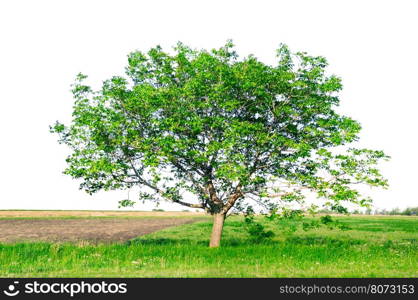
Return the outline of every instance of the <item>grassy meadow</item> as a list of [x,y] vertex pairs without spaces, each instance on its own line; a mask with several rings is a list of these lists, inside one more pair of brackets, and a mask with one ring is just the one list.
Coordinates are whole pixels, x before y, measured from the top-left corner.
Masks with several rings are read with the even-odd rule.
[[241,217],[233,216],[226,220],[223,234],[222,247],[215,249],[208,248],[208,241],[211,229],[211,220],[168,228],[122,243],[104,243],[94,244],[85,242],[71,243],[0,243],[0,277],[7,277],[418,277],[418,217],[394,216],[353,216],[335,217],[343,224],[349,226],[349,230],[331,229],[322,227],[305,231],[300,228],[293,232],[283,230],[285,225],[272,224],[259,216],[257,220],[276,233],[271,240],[257,242],[251,239],[246,231]]

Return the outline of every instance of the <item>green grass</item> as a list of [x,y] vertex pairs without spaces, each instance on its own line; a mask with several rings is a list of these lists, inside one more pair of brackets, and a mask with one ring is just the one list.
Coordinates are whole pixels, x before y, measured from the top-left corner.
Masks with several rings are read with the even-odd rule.
[[262,243],[255,243],[250,240],[243,227],[242,220],[238,217],[230,217],[225,224],[222,245],[219,249],[211,249],[207,246],[212,224],[207,221],[170,228],[136,239],[124,244],[68,244],[34,243],[0,244],[0,277],[7,277],[418,277],[418,217],[392,217],[354,216],[352,217],[338,217],[339,221],[350,226],[351,231],[331,230],[323,227],[308,231],[299,230],[291,234],[278,230],[277,226],[266,224],[277,233],[273,240]]

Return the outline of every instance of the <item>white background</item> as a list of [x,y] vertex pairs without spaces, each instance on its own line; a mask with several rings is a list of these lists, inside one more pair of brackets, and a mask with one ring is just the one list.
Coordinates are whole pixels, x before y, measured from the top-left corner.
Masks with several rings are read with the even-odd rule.
[[[100,86],[102,81],[110,76],[123,74],[127,54],[135,49],[144,50],[159,44],[168,50],[179,40],[195,48],[212,48],[221,46],[229,38],[233,39],[241,56],[252,53],[265,62],[274,63],[275,50],[281,41],[288,44],[292,50],[328,57],[331,72],[343,78],[344,89],[341,95],[341,111],[362,123],[361,146],[383,150],[392,157],[391,161],[380,166],[392,185],[389,190],[371,191],[376,207],[383,208],[406,207],[418,204],[416,189],[418,184],[417,131],[418,98],[417,94],[418,50],[417,34],[418,28],[417,1],[261,1],[103,1],[37,1],[1,0],[0,8],[0,209],[117,209],[117,201],[127,198],[127,192],[102,192],[92,197],[79,190],[77,182],[61,174],[65,166],[66,148],[56,142],[56,136],[49,134],[48,126],[56,120],[68,122],[71,115],[72,99],[69,89],[77,72],[88,74],[94,86]],[[136,210],[151,209],[153,205],[138,204]],[[166,209],[182,207],[162,205]]]

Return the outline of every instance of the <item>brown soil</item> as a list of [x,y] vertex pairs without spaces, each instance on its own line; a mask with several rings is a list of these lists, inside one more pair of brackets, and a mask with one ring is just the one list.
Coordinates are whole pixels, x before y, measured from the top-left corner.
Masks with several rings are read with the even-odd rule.
[[156,211],[69,211],[71,210],[65,211],[66,210],[61,211],[57,210],[57,211],[52,210],[38,211],[24,210],[20,211],[6,210],[0,210],[0,218],[6,218],[25,217],[29,218],[44,217],[81,217],[114,216],[127,216],[132,217],[139,216],[137,217],[146,216],[165,216],[169,217],[188,216],[203,216],[207,214],[200,212],[192,212],[170,211],[164,211],[160,212]]
[[147,234],[168,227],[195,222],[204,218],[181,217],[160,217],[158,218],[86,218],[64,219],[0,219],[0,242],[42,241],[57,242],[78,242],[82,241],[95,242],[123,242],[141,235]]

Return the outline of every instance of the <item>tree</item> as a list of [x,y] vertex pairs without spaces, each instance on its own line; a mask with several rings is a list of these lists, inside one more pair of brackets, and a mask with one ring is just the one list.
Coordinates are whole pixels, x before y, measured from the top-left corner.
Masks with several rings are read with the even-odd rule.
[[[102,89],[95,91],[84,83],[87,76],[79,74],[72,90],[75,100],[72,122],[67,126],[58,122],[51,126],[51,131],[59,134],[59,141],[73,150],[67,159],[68,166],[64,173],[83,180],[80,187],[89,193],[105,190],[141,187],[139,199],[166,200],[189,207],[203,209],[214,216],[213,230],[210,240],[210,247],[219,247],[225,216],[235,206],[242,207],[244,201],[255,201],[270,208],[278,208],[282,203],[296,202],[301,203],[307,191],[316,193],[318,197],[328,199],[325,205],[338,212],[346,211],[345,204],[352,203],[366,207],[371,200],[363,198],[353,185],[360,183],[383,187],[388,184],[376,167],[380,160],[389,158],[381,151],[341,147],[357,140],[360,129],[359,123],[348,117],[338,114],[335,109],[339,102],[338,93],[342,87],[340,78],[325,73],[327,63],[326,58],[310,56],[304,52],[292,53],[285,44],[277,49],[277,64],[273,66],[265,64],[252,55],[240,60],[229,40],[222,48],[210,50],[194,50],[179,42],[171,55],[158,46],[145,53],[136,50],[128,55],[127,77],[116,76],[103,82]],[[184,196],[185,191],[196,195],[200,201],[192,202]]]

